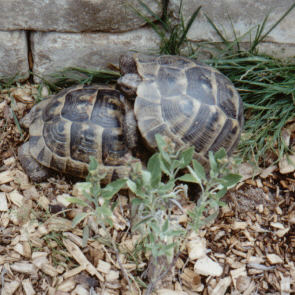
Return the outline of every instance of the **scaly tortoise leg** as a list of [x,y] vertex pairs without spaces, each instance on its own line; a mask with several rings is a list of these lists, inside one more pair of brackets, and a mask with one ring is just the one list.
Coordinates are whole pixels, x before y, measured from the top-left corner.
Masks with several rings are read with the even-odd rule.
[[18,157],[21,164],[26,173],[30,178],[32,181],[37,182],[41,182],[45,180],[49,177],[51,170],[46,167],[43,166],[39,163],[31,156],[29,146],[29,142],[27,142],[18,148]]

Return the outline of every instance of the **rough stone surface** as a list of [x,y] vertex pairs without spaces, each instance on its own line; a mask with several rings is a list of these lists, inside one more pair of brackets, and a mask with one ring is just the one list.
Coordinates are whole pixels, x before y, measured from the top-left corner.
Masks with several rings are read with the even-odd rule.
[[119,56],[130,51],[148,52],[152,52],[158,49],[160,40],[152,29],[142,28],[131,32],[107,34],[109,33],[86,33],[82,34],[68,33],[44,33],[38,32],[32,33],[31,39],[32,43],[32,51],[34,63],[33,71],[37,74],[43,76],[53,73],[68,67],[79,67],[96,70],[100,69],[104,69],[110,64],[118,65]]
[[[234,40],[233,27],[238,38],[242,36],[241,41],[248,41],[254,38],[258,25],[263,23],[266,16],[269,15],[264,32],[267,32],[270,27],[290,8],[294,1],[290,0],[279,1],[275,0],[263,0],[257,1],[241,0],[237,1],[227,0],[183,0],[183,17],[187,20],[198,7],[202,5],[201,12],[197,17],[188,34],[188,38],[193,41],[198,41],[203,40],[216,42],[221,41],[219,36],[206,19],[205,14],[209,17],[228,40]],[[295,9],[293,9],[279,25],[270,33],[268,37],[264,40],[268,45],[261,47],[264,52],[271,53],[278,48],[279,56],[290,56],[295,55],[294,47],[295,41]],[[171,10],[176,17],[180,0],[171,0]],[[279,43],[283,43],[287,49],[282,50]],[[252,34],[247,34],[250,30]]]
[[[17,29],[44,31],[75,32],[88,32],[101,31],[118,32],[130,30],[136,28],[145,24],[144,19],[137,14],[133,8],[144,14],[148,14],[138,0],[45,0],[0,0],[0,30],[19,30]],[[161,15],[161,8],[158,1],[152,0],[143,1],[157,14]]]
[[17,74],[20,80],[29,78],[28,50],[26,34],[24,31],[13,31],[15,32],[0,31],[0,78],[14,78]]

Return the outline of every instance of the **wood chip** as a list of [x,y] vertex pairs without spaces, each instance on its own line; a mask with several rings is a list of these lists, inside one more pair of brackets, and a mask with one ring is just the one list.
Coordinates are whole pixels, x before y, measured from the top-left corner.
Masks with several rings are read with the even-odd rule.
[[98,264],[96,268],[97,270],[105,274],[108,274],[109,273],[111,268],[111,264],[102,260],[100,260],[99,259]]
[[267,254],[266,257],[271,264],[276,264],[283,263],[283,261],[281,257],[275,254]]
[[156,294],[161,295],[187,295],[189,294],[183,291],[175,291],[168,289],[160,289],[158,290],[157,290]]
[[72,198],[71,197],[71,195],[69,194],[63,193],[65,194],[58,195],[56,198],[58,203],[64,206],[64,207],[68,207],[71,203],[68,199]]
[[282,223],[276,222],[271,222],[270,225],[275,228],[280,229],[285,229],[284,225]]
[[271,175],[277,168],[277,165],[273,165],[271,166],[267,167],[269,168],[263,169],[263,170],[260,175],[261,178],[265,179]]
[[85,267],[85,271],[86,269],[91,275],[95,275],[99,280],[103,282],[104,280],[103,276],[99,273],[96,269],[87,259],[83,253],[76,244],[67,239],[63,239],[63,242],[65,246],[71,255],[80,265]]
[[49,232],[54,231],[58,231],[56,232],[62,231],[60,232],[68,231],[72,229],[72,222],[69,220],[65,218],[54,216],[53,217],[47,220],[45,224]]
[[247,227],[247,222],[243,222],[235,221],[231,226],[232,229],[235,230],[239,230],[246,229]]
[[210,295],[223,295],[227,292],[226,291],[230,285],[232,281],[230,277],[229,276],[220,280],[218,283],[210,293]]
[[20,282],[15,280],[7,283],[5,283],[5,284],[2,288],[1,295],[13,295],[16,290],[17,290],[20,285]]
[[59,291],[68,292],[72,291],[75,287],[76,286],[76,282],[72,279],[69,279],[62,282],[62,283],[57,286],[57,290]]
[[106,281],[110,282],[113,281],[118,280],[120,275],[119,271],[110,270],[106,275],[105,277]]
[[[89,295],[89,290],[85,288],[85,287],[81,285],[77,285],[75,289],[71,292],[71,295]],[[105,295],[107,295],[106,292]],[[101,292],[100,294],[102,294]]]
[[40,269],[46,274],[52,277],[56,277],[59,273],[58,269],[50,264],[51,263],[44,263],[42,264]]
[[17,252],[21,255],[25,257],[30,258],[31,256],[31,248],[29,242],[24,242],[22,243],[18,243],[14,246],[14,250]]
[[19,207],[22,207],[23,205],[24,198],[22,194],[21,194],[16,190],[13,191],[8,194],[8,197],[12,203]]
[[65,237],[73,242],[81,248],[83,247],[83,239],[76,235],[70,232],[64,232],[63,235]]
[[0,175],[0,184],[3,184],[13,181],[15,172],[10,170],[6,170],[8,171],[1,172]]
[[35,277],[37,277],[37,270],[35,266],[31,263],[25,262],[16,262],[10,266],[12,270],[13,270],[20,273],[29,274]]
[[282,274],[281,277],[280,287],[281,291],[281,295],[288,295],[292,292],[291,287],[292,280],[291,277],[287,276],[289,277],[284,277]]
[[22,286],[24,290],[25,294],[26,295],[32,295],[36,294],[36,293],[33,287],[32,283],[30,279],[26,279],[22,280]]
[[194,271],[198,274],[206,276],[219,276],[222,274],[223,270],[219,263],[215,262],[207,256],[206,256],[196,261],[194,267]]
[[290,228],[285,228],[280,230],[279,230],[275,232],[276,235],[281,238],[282,237],[284,236],[289,232]]
[[68,271],[63,274],[64,279],[65,279],[69,278],[78,274],[84,270],[85,270],[85,267],[83,266],[79,266],[77,267],[72,269]]
[[4,192],[0,192],[0,211],[2,212],[6,212],[8,211],[8,207],[7,200],[6,196]]

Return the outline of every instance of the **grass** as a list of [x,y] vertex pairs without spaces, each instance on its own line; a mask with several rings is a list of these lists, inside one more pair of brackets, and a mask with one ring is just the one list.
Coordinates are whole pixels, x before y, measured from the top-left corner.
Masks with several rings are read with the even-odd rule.
[[265,160],[270,151],[275,152],[280,160],[284,152],[288,150],[281,138],[281,131],[288,122],[294,118],[295,108],[294,102],[295,84],[295,64],[289,64],[279,60],[269,57],[247,54],[243,57],[228,58],[212,60],[208,62],[215,66],[231,79],[238,89],[244,102],[245,116],[245,131],[239,146],[240,152],[244,159],[254,159],[257,163],[260,159]]
[[76,67],[71,67],[52,74],[47,78],[42,77],[35,74],[37,77],[41,79],[42,83],[49,87],[51,91],[55,92],[63,88],[76,84],[86,84],[88,85],[94,83],[108,83],[115,82],[120,76],[119,71],[107,70],[92,70]]
[[[294,59],[286,60],[281,60],[259,53],[258,46],[268,35],[294,8],[294,3],[265,33],[264,31],[268,18],[268,14],[262,23],[256,27],[256,31],[251,29],[245,36],[238,38],[233,28],[235,40],[229,42],[211,19],[207,16],[208,21],[221,39],[223,49],[217,50],[213,58],[205,62],[217,68],[228,77],[229,77],[238,89],[244,103],[245,115],[245,125],[244,134],[239,146],[239,150],[242,157],[246,160],[254,160],[257,164],[267,159],[271,153],[276,155],[278,161],[288,149],[281,137],[281,132],[288,122],[294,118],[295,104],[294,106],[295,83],[295,64]],[[247,35],[251,34],[254,31],[254,39],[248,44],[247,49],[243,49],[242,42]]]

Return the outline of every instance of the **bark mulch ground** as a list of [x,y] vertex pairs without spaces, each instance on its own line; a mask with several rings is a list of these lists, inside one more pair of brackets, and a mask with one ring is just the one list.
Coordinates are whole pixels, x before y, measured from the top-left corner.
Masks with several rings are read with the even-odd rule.
[[[67,196],[77,196],[79,192],[73,180],[57,175],[40,184],[31,183],[19,164],[17,157],[17,147],[27,139],[27,132],[21,133],[16,123],[15,117],[20,118],[32,107],[32,96],[37,94],[37,86],[26,84],[6,90],[0,90],[0,286],[1,294],[59,294],[143,294],[143,288],[140,283],[140,276],[148,266],[146,257],[135,257],[133,252],[136,236],[131,236],[127,216],[128,210],[128,195],[123,193],[117,197],[120,204],[114,213],[115,219],[112,236],[117,245],[117,250],[100,240],[90,239],[83,245],[82,236],[83,224],[72,229],[72,220],[78,210],[67,202]],[[233,190],[228,193],[226,200],[227,206],[223,207],[215,222],[189,238],[168,275],[159,284],[155,294],[209,294],[214,295],[237,294],[295,294],[295,175],[293,167],[285,161],[257,172],[255,177],[245,177],[247,173],[243,170],[244,180]],[[103,232],[93,224],[90,228],[95,233],[103,236]],[[253,175],[251,168],[248,176]]]

